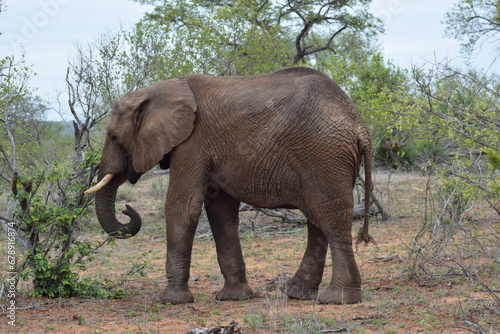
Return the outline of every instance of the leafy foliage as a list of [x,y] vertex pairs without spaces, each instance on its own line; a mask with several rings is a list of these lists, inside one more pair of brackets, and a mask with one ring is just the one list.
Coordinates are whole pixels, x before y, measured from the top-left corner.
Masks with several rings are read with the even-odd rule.
[[[16,229],[19,236],[27,242],[25,261],[19,265],[22,278],[32,277],[34,284],[33,295],[62,296],[72,296],[79,290],[75,288],[78,275],[71,270],[77,266],[81,269],[85,269],[85,264],[93,259],[90,254],[104,243],[90,242],[80,242],[75,239],[81,220],[86,218],[90,214],[89,207],[90,200],[81,195],[85,185],[79,182],[84,175],[74,176],[72,169],[67,169],[55,163],[50,168],[36,172],[32,171],[28,177],[18,177],[15,181],[13,194],[19,205],[13,218],[16,223]],[[95,174],[98,155],[91,156],[81,167],[81,174]]]
[[495,202],[500,194],[497,188],[499,179],[497,173],[498,167],[496,163],[500,149],[500,98],[499,91],[500,85],[499,78],[495,76],[484,76],[475,71],[463,72],[453,69],[446,64],[440,64],[428,72],[414,71],[415,80],[421,96],[415,101],[419,108],[413,109],[411,115],[414,121],[409,125],[427,135],[431,134],[435,137],[446,138],[453,158],[448,164],[444,165],[440,171],[453,186],[464,195],[488,200],[498,211],[499,207]]
[[156,67],[161,78],[168,78],[195,72],[200,73],[220,75],[239,75],[263,73],[294,64],[308,63],[308,57],[324,51],[334,52],[337,46],[335,42],[339,36],[350,31],[373,36],[382,30],[380,21],[372,16],[367,8],[370,1],[362,0],[338,1],[269,1],[241,0],[228,2],[196,0],[168,1],[142,0],[138,2],[155,5],[155,9],[144,18],[136,28],[134,40],[142,42],[134,45],[142,48],[141,52],[159,47],[163,49],[162,66]]
[[470,53],[480,44],[491,39],[493,43],[498,42],[498,34],[500,31],[500,1],[496,0],[461,0],[447,13],[444,20],[447,25],[446,34],[461,41],[462,48],[465,52]]

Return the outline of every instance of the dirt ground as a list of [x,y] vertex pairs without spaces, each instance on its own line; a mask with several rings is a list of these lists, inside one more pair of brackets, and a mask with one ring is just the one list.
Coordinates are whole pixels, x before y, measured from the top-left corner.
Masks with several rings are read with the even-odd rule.
[[[500,333],[500,311],[488,292],[478,287],[477,281],[458,275],[422,278],[411,277],[408,272],[408,251],[421,225],[424,181],[417,175],[410,175],[403,179],[379,177],[378,193],[391,212],[391,221],[381,221],[375,218],[371,225],[371,233],[378,245],[360,245],[356,251],[356,258],[363,280],[363,302],[355,305],[322,305],[312,301],[290,300],[279,291],[278,286],[295,273],[305,248],[306,226],[285,224],[281,222],[269,223],[267,218],[254,212],[242,213],[241,239],[247,267],[248,282],[256,294],[251,300],[231,302],[218,302],[214,300],[215,292],[222,287],[223,281],[217,263],[214,243],[202,225],[194,246],[190,283],[196,301],[192,304],[171,306],[159,303],[158,294],[166,284],[165,270],[165,232],[161,210],[163,200],[159,194],[165,186],[164,176],[155,176],[123,189],[118,207],[128,202],[144,215],[144,226],[139,235],[127,240],[117,240],[114,246],[106,245],[82,275],[102,280],[116,280],[134,265],[145,262],[144,271],[147,277],[136,275],[123,282],[121,288],[130,293],[123,299],[94,299],[72,298],[68,299],[34,298],[28,296],[30,282],[23,282],[18,286],[15,327],[8,325],[7,313],[3,313],[0,322],[0,333],[184,333],[190,329],[226,325],[235,320],[241,333],[467,333],[477,330],[473,324],[478,324],[492,333]],[[498,216],[483,211],[481,218],[471,222],[489,231],[500,233]],[[500,279],[498,269],[478,271],[476,276],[498,290]],[[83,238],[103,239],[99,226],[93,221]],[[327,260],[323,285],[328,283],[332,270],[331,260]],[[361,223],[356,221],[353,232],[357,231]],[[449,262],[452,269],[453,259],[438,259]]]

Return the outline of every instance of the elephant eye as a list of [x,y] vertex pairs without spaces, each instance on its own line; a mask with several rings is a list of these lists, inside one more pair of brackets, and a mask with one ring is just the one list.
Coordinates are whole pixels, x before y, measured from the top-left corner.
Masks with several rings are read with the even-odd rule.
[[114,142],[116,143],[118,138],[117,137],[116,135],[110,135],[110,139]]

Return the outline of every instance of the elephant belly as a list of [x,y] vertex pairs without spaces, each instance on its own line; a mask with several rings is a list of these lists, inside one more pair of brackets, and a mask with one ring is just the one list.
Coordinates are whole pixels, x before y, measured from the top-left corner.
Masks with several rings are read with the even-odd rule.
[[272,208],[297,208],[297,200],[301,198],[300,191],[300,181],[295,172],[280,169],[274,172],[266,169],[259,169],[251,171],[247,170],[240,165],[236,165],[231,168],[231,172],[222,174],[214,174],[211,181],[210,188],[217,190],[221,190],[228,194],[232,197],[241,201],[257,207]]

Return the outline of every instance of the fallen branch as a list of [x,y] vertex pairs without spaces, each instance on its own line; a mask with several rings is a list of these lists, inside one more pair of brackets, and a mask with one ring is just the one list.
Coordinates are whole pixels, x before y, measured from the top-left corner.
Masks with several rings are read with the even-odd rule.
[[241,334],[241,332],[239,328],[237,328],[238,324],[237,322],[233,321],[231,321],[229,325],[225,326],[217,326],[213,327],[197,328],[191,329],[185,332],[185,334]]
[[242,203],[240,207],[240,211],[257,211],[269,216],[283,219],[284,222],[289,223],[304,223],[308,220],[305,216],[299,213],[296,213],[290,210],[281,208],[275,209],[258,208],[248,204]]
[[[382,217],[382,220],[389,220],[390,217],[388,213],[384,210],[382,206],[378,200],[375,196],[373,191],[371,191],[371,197],[370,195],[371,201],[374,205],[375,203],[375,205],[379,211]],[[358,178],[363,189],[364,189],[365,185],[365,183],[364,179],[360,176],[358,176]]]
[[[286,209],[281,208],[275,209],[270,209],[255,207],[246,203],[242,203],[240,207],[240,211],[257,211],[271,217],[282,218],[283,222],[288,223],[303,224],[307,222],[307,218],[303,214],[299,213]],[[364,217],[365,207],[364,200],[355,205],[353,209],[354,215],[353,213],[354,218],[359,218]],[[373,213],[372,209],[370,213]]]

